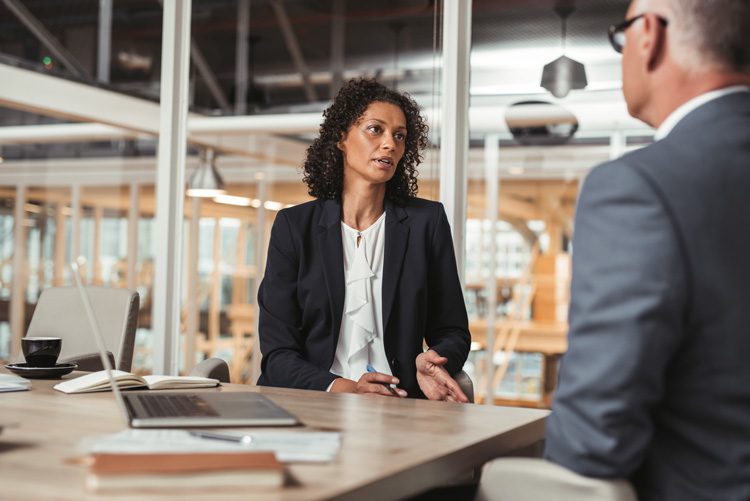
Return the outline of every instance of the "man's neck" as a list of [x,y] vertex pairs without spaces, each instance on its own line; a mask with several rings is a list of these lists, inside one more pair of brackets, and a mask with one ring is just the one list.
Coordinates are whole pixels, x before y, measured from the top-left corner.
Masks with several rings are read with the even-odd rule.
[[682,73],[678,78],[672,77],[654,86],[655,90],[652,104],[649,108],[650,113],[642,119],[654,128],[658,128],[679,107],[697,97],[712,91],[737,85],[750,85],[750,75],[737,73],[702,72],[704,73]]

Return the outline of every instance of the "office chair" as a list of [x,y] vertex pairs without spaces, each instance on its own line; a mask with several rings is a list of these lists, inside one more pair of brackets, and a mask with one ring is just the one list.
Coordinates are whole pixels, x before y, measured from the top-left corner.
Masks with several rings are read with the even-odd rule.
[[638,501],[633,489],[627,481],[621,479],[609,480],[585,477],[554,463],[542,459],[530,458],[502,458],[489,462],[484,466],[475,501],[535,501],[549,499],[560,501]]
[[461,389],[468,398],[470,403],[474,403],[474,394],[473,383],[470,377],[465,371],[461,370],[453,377]]
[[212,357],[202,361],[193,368],[189,374],[191,376],[196,376],[216,379],[223,383],[230,383],[230,374],[228,364],[222,359],[216,357]]
[[[75,287],[54,287],[43,290],[39,298],[26,334],[27,337],[59,337],[63,339],[60,357],[60,363],[76,362],[81,371],[97,371],[103,368],[91,329],[88,323],[80,295]],[[139,303],[139,296],[137,292],[122,288],[86,286],[87,291],[110,358],[115,368],[129,372],[132,364]]]

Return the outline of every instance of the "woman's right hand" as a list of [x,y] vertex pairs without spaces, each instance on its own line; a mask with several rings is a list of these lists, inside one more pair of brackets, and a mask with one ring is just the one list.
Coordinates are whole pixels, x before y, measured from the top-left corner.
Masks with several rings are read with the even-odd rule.
[[362,375],[357,382],[344,378],[339,378],[335,380],[330,390],[332,392],[338,392],[368,394],[374,394],[404,398],[407,396],[406,391],[398,388],[391,388],[387,385],[393,384],[395,385],[399,383],[399,379],[391,375],[375,372],[369,372]]

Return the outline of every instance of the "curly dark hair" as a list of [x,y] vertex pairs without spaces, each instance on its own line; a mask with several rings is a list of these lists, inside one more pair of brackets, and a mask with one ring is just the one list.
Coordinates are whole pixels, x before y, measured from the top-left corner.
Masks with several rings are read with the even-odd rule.
[[405,205],[410,197],[415,197],[418,189],[416,167],[424,160],[421,153],[427,145],[428,126],[420,114],[418,105],[408,94],[396,92],[372,79],[361,78],[350,80],[340,89],[331,106],[323,112],[324,119],[320,127],[319,135],[307,150],[303,170],[309,194],[317,198],[341,200],[343,186],[343,154],[336,145],[352,125],[360,119],[370,104],[374,102],[385,102],[399,106],[405,115],[407,131],[404,154],[397,166],[394,175],[386,184],[386,197],[401,206]]

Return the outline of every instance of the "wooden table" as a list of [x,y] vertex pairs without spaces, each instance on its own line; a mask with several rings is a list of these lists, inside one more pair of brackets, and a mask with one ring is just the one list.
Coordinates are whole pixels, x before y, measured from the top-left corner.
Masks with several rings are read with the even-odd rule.
[[[212,493],[210,499],[396,499],[416,494],[459,478],[491,459],[533,444],[542,438],[547,411],[355,395],[314,391],[264,388],[232,384],[213,391],[259,391],[297,416],[307,427],[342,431],[342,446],[337,460],[326,464],[289,464],[290,481],[286,487],[274,490]],[[119,431],[125,428],[111,393],[68,395],[51,390],[56,381],[34,380],[31,391],[0,394],[0,423],[18,422],[19,427],[5,429],[0,436],[0,499],[67,499],[96,498],[84,492],[84,467],[62,463],[63,459],[77,455],[75,445],[85,436]],[[207,499],[204,494],[180,494],[179,499]],[[119,501],[130,496],[110,496]],[[146,499],[134,492],[132,499]],[[177,499],[175,494],[164,498]]]

